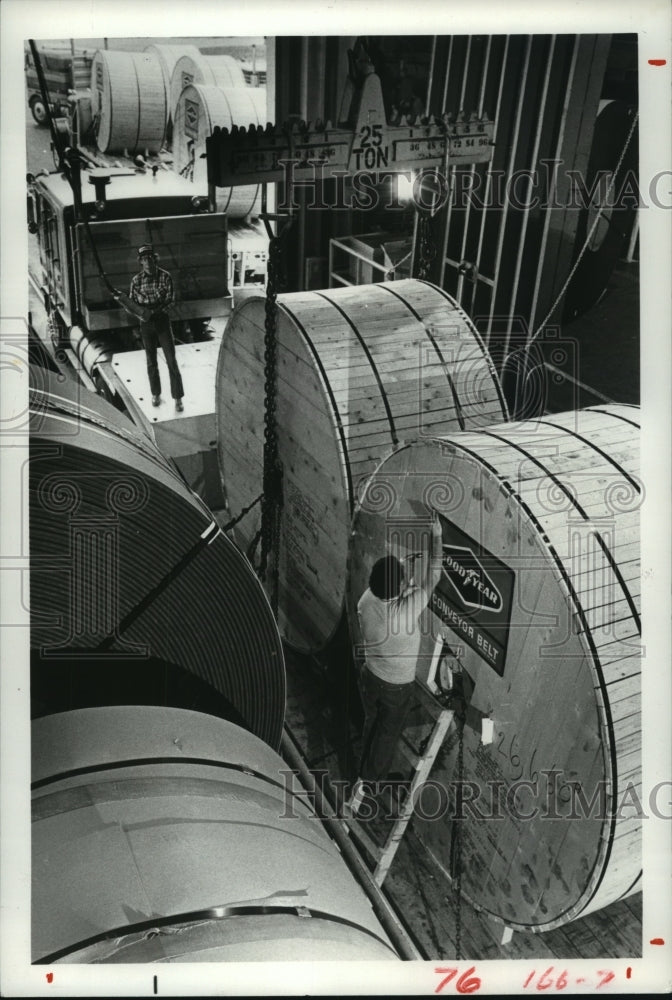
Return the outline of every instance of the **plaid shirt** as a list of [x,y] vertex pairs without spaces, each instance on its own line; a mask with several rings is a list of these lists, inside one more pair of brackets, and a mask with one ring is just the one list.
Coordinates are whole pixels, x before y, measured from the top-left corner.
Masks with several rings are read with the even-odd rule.
[[155,276],[151,276],[143,272],[138,273],[133,277],[130,287],[129,298],[138,304],[148,306],[152,308],[167,307],[174,302],[174,291],[172,279],[169,273],[161,268],[157,268]]

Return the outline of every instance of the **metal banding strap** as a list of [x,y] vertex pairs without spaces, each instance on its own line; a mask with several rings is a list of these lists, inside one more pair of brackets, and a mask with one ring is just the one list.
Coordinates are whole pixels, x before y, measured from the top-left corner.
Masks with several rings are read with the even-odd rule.
[[[641,493],[641,488],[638,482],[621,466],[607,453],[593,442],[572,429],[548,420],[541,419],[533,421],[537,424],[542,424],[553,428],[557,430],[561,430],[587,445],[618,470],[634,489],[637,493]],[[609,411],[598,411],[606,413]]]
[[212,543],[219,532],[219,527],[214,520],[202,533],[200,537],[202,541],[209,545]]
[[596,407],[591,407],[591,411],[594,412],[604,413],[638,428],[641,429],[641,425],[635,421],[631,420],[624,416],[620,413],[615,413],[609,410],[603,410]]
[[332,411],[336,422],[342,449],[347,479],[348,494],[351,511],[354,507],[354,491],[346,435],[333,391],[321,359],[313,342],[306,329],[298,317],[288,306],[286,302],[282,302],[281,307],[291,318],[301,332],[319,370],[332,407]]
[[290,916],[323,920],[350,927],[378,942],[393,954],[389,944],[381,937],[362,925],[348,919],[323,911],[315,910],[302,906],[247,904],[225,904],[163,917],[157,917],[127,925],[123,925],[91,936],[36,960],[33,964],[50,964],[76,952],[111,939],[122,939],[131,935],[166,927],[189,923],[196,923],[248,916]]
[[393,443],[396,446],[399,442],[393,417],[388,398],[375,362],[371,353],[363,338],[352,320],[342,308],[327,295],[321,292],[316,292],[315,294],[326,301],[339,312],[351,328],[359,342],[368,360],[377,383],[383,402],[390,427],[390,431]]
[[622,894],[613,902],[616,902],[628,896],[632,891],[636,885],[638,881],[642,878],[643,872],[641,868],[639,872],[632,882]]
[[509,418],[509,413],[507,404],[502,391],[499,378],[497,374],[489,352],[485,346],[480,334],[466,312],[459,307],[444,290],[423,279],[418,279],[431,287],[450,303],[452,309],[456,308],[460,313],[470,324],[477,343],[481,350],[493,380],[498,397],[507,421]]
[[137,122],[137,128],[135,145],[135,149],[137,150],[140,136],[140,130],[142,114],[142,106],[139,83],[137,65],[135,60],[131,56],[131,61],[133,66],[133,70],[136,87],[138,113]]
[[[112,82],[108,64],[104,61],[104,70],[103,77],[107,76],[107,80],[109,88],[108,100],[109,116],[109,132],[108,139],[111,139],[113,132],[113,121],[114,103],[111,99]],[[100,106],[101,106],[101,120],[102,122],[103,94],[103,90],[101,90]]]
[[[284,783],[245,765],[208,758],[181,756],[151,756],[112,761],[107,761],[75,768],[49,775],[31,783],[31,791],[37,791],[50,785],[85,775],[101,774],[113,770],[160,765],[194,765],[217,768],[246,774],[271,785],[301,800],[301,795],[295,792]],[[40,798],[33,801],[33,810],[39,807]]]
[[620,585],[627,602],[638,632],[641,637],[641,618],[628,587],[617,564],[614,559],[612,554],[606,545],[600,533],[594,531],[593,533]]
[[[227,716],[276,748],[282,734],[286,681],[280,636],[262,587],[242,552],[219,529],[212,514],[157,451],[153,462],[146,451],[93,424],[51,411],[43,427],[34,428],[30,470],[30,557],[38,566],[59,566],[58,572],[39,572],[31,591],[32,641],[38,654],[40,677],[46,677],[47,657],[104,658],[100,665],[109,683],[114,660],[149,655],[156,667],[162,661],[209,684],[228,704]],[[104,563],[97,562],[102,592],[79,562],[72,573],[71,532],[75,530],[79,554],[86,560],[97,551],[99,530],[110,532],[105,558],[114,559],[114,576],[106,576]],[[76,511],[44,503],[40,485],[56,476],[76,483]],[[107,496],[111,488],[129,476],[142,478],[141,505],[126,509],[133,496]],[[79,589],[77,601],[73,603],[62,573],[70,573]],[[93,617],[89,609],[103,606],[112,618]],[[77,528],[77,519],[93,515],[94,526]],[[50,625],[55,610],[60,614],[60,625]]]
[[[593,533],[619,582],[640,635],[641,635],[641,618],[628,587],[617,564],[599,532],[595,531]],[[562,430],[586,444],[617,469],[639,495],[641,492],[641,486],[613,458],[588,439],[570,429],[546,420],[540,420],[535,423],[544,424],[555,429]],[[582,515],[586,520],[590,520],[585,512],[581,510]],[[636,426],[632,421],[625,421]]]
[[123,633],[152,603],[199,553],[203,549],[212,543],[219,533],[219,526],[213,521],[204,531],[197,542],[153,588],[120,620],[117,630],[117,634],[107,638],[95,649],[98,653],[109,649],[115,644],[117,637]]
[[128,441],[132,446],[142,451],[143,455],[165,469],[165,460],[157,454],[156,446],[148,440],[143,440],[139,432],[133,433],[116,426],[88,408],[84,410],[75,403],[63,397],[55,397],[51,391],[31,387],[29,391],[29,402],[31,407],[42,408],[49,411],[51,417],[56,416],[55,411],[63,413],[91,425],[101,427],[107,432]]
[[451,392],[458,421],[461,430],[465,430],[466,426],[461,404],[455,388],[454,382],[450,373],[442,352],[435,338],[430,330],[424,323],[419,313],[398,293],[389,287],[387,282],[382,282],[380,286],[394,296],[405,305],[416,319],[424,326],[426,334],[434,348],[444,370]]
[[[509,445],[522,454],[544,472],[549,478],[567,497],[577,511],[586,522],[590,524],[591,518],[562,482],[540,461],[515,442],[492,431],[484,430],[484,434],[497,439]],[[641,620],[629,590],[611,551],[607,547],[600,532],[593,527],[592,531],[622,589],[638,631],[641,636]],[[616,465],[625,477],[629,478],[620,467]]]

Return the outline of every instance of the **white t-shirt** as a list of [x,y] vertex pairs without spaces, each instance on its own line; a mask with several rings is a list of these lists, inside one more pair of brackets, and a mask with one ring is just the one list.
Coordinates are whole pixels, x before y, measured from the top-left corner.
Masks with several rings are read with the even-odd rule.
[[397,597],[386,600],[380,599],[367,589],[358,602],[358,615],[368,669],[376,676],[390,683],[399,684],[411,682],[415,679],[416,669],[421,640],[420,615],[429,602],[430,595],[426,590],[416,586],[405,590]]

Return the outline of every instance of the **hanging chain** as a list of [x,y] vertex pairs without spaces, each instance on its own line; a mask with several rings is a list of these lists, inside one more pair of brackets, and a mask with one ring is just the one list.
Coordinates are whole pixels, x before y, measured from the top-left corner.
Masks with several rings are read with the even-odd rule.
[[464,702],[462,707],[456,714],[458,733],[457,779],[455,833],[453,862],[454,886],[455,924],[456,956],[457,961],[462,958],[461,947],[462,928],[461,924],[462,912],[461,901],[462,855],[462,801],[464,761],[464,725],[465,721]]
[[430,267],[437,255],[437,251],[433,241],[431,218],[428,212],[418,211],[418,235],[420,252],[419,256],[418,275],[419,279],[428,280]]
[[463,780],[464,776],[464,730],[466,719],[467,700],[466,699],[464,669],[456,656],[460,669],[453,677],[452,694],[448,702],[453,711],[458,740],[458,748],[455,783],[455,812],[451,829],[450,842],[450,873],[452,882],[455,923],[456,958],[462,959],[462,893],[461,889],[462,867]]
[[260,576],[267,583],[272,611],[277,617],[280,520],[282,505],[282,471],[278,454],[277,420],[277,287],[280,264],[281,236],[273,236],[269,242],[265,314],[264,393],[265,391],[263,494],[261,504],[261,547]]

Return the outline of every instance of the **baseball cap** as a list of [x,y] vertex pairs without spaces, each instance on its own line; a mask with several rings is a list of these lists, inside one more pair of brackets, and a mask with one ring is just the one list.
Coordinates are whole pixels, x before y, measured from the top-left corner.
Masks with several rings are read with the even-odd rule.
[[141,245],[137,252],[137,255],[139,259],[146,256],[150,256],[155,258],[159,257],[151,244]]

